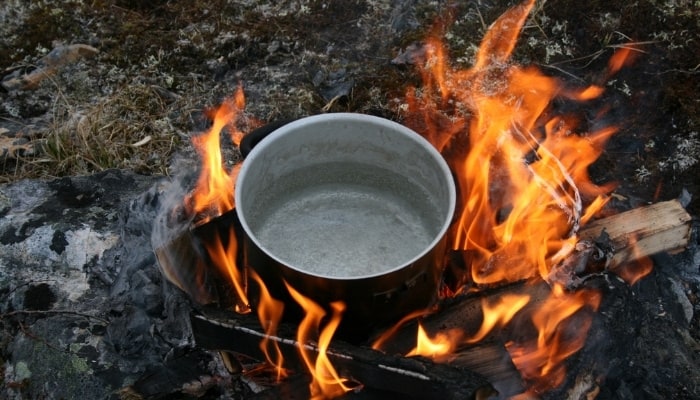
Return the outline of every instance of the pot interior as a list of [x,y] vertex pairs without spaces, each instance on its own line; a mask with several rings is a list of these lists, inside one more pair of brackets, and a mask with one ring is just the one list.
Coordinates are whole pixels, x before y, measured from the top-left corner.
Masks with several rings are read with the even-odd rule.
[[263,141],[250,153],[243,166],[237,184],[237,209],[246,233],[267,254],[285,265],[312,275],[342,279],[381,275],[411,263],[430,249],[443,235],[454,208],[454,190],[449,171],[438,153],[422,138],[406,128],[392,122],[373,117],[350,114],[329,114],[305,119],[284,127]]

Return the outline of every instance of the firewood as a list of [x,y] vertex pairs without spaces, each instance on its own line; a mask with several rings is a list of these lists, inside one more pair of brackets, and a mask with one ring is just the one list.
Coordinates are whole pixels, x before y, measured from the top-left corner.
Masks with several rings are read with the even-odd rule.
[[[478,393],[489,392],[494,390],[484,377],[468,369],[446,364],[436,364],[421,357],[406,357],[396,354],[388,354],[362,346],[351,345],[335,339],[331,344],[327,353],[329,358],[340,375],[358,382],[367,390],[398,395],[404,398],[433,398],[456,399],[472,398]],[[260,341],[264,337],[278,344],[285,360],[285,367],[300,371],[304,369],[299,355],[299,348],[303,346],[306,350],[317,354],[318,348],[312,343],[301,344],[294,339],[294,329],[291,323],[281,323],[276,336],[267,335],[253,314],[240,315],[225,311],[217,310],[208,312],[207,315],[192,313],[190,319],[197,345],[205,349],[230,351],[263,360],[264,356],[259,348]]]
[[691,217],[678,200],[670,200],[630,210],[619,214],[593,221],[584,226],[579,233],[581,240],[596,241],[605,232],[608,241],[612,247],[612,256],[607,262],[606,267],[610,269],[627,262],[664,251],[669,252],[679,251],[687,247],[690,237],[690,225]]

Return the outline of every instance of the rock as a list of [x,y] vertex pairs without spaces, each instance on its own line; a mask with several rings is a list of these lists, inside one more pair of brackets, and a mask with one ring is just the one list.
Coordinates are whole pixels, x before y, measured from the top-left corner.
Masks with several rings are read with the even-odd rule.
[[[110,398],[127,393],[139,395],[145,389],[143,382],[153,383],[143,395],[160,396],[192,389],[190,382],[200,376],[225,388],[231,378],[221,378],[222,366],[214,362],[199,362],[195,375],[169,373],[162,376],[168,384],[155,382],[152,373],[167,364],[177,371],[184,370],[177,363],[192,358],[211,361],[212,356],[193,347],[187,316],[191,309],[189,301],[184,294],[162,279],[150,243],[151,226],[160,200],[161,178],[143,176],[119,170],[109,170],[95,175],[65,178],[48,181],[27,180],[0,186],[0,338],[3,348],[2,357],[5,361],[4,386],[0,391],[0,398]],[[169,392],[154,394],[153,386]],[[173,353],[189,355],[185,357],[172,357]],[[141,382],[140,386],[131,387],[133,382]]]

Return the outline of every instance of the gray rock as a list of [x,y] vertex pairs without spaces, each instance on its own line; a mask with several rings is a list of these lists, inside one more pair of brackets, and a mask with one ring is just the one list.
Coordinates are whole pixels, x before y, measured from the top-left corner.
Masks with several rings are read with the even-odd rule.
[[[194,376],[180,376],[172,372],[160,378],[169,380],[165,384],[144,378],[168,362],[171,370],[178,371],[177,362],[186,362],[187,357],[172,357],[174,353],[211,361],[212,356],[193,347],[187,316],[191,309],[187,296],[162,279],[150,243],[151,226],[160,202],[161,177],[146,177],[123,171],[111,170],[90,176],[63,178],[51,181],[26,180],[0,187],[0,341],[5,349],[2,356],[5,361],[4,386],[0,393],[1,398],[111,398],[127,391],[141,396],[140,389],[158,387],[162,395],[179,391]],[[219,373],[217,362],[207,362],[208,369],[198,370],[198,376],[213,376]],[[133,382],[142,382],[140,386],[132,387]]]

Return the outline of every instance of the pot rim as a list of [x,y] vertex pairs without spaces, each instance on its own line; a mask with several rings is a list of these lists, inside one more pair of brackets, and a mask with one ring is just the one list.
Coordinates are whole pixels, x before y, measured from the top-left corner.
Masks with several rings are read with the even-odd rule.
[[234,200],[236,205],[241,204],[242,193],[239,189],[239,182],[246,179],[247,171],[252,163],[246,161],[254,159],[265,153],[266,149],[275,145],[276,140],[295,131],[305,125],[320,122],[342,122],[351,123],[355,121],[368,122],[403,135],[407,139],[416,142],[434,160],[436,165],[445,177],[449,199],[444,220],[438,232],[430,243],[419,253],[403,264],[394,266],[375,273],[353,276],[336,276],[320,274],[306,270],[282,260],[266,248],[251,231],[246,219],[239,207],[235,207],[240,222],[247,238],[251,240],[262,252],[278,263],[292,270],[309,276],[338,281],[353,281],[384,276],[403,269],[415,263],[434,249],[445,237],[448,229],[452,222],[456,206],[456,188],[451,170],[443,157],[427,139],[411,129],[403,125],[385,118],[359,113],[327,113],[302,118],[289,123],[277,129],[264,138],[252,149],[243,162],[237,177],[234,189]]

